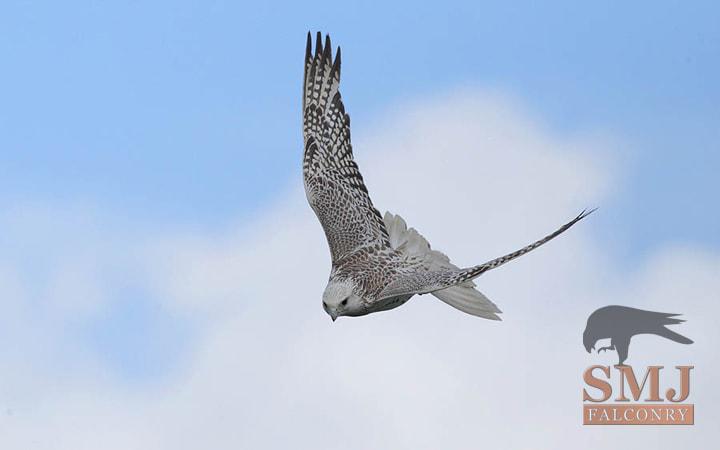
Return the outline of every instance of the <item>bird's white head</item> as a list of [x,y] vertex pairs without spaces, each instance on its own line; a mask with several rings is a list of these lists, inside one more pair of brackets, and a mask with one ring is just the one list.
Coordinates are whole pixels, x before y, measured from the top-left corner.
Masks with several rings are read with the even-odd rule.
[[355,287],[354,283],[348,280],[335,280],[331,279],[328,283],[323,294],[323,307],[327,314],[335,321],[337,317],[344,316],[356,316],[365,314],[365,306],[363,305],[362,298],[355,294]]

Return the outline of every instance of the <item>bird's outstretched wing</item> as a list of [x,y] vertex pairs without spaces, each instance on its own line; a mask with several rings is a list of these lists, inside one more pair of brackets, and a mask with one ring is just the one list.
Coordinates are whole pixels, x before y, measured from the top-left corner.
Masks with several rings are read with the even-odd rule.
[[339,90],[340,74],[340,48],[333,61],[330,39],[328,35],[323,46],[321,34],[317,34],[316,46],[313,54],[311,36],[308,32],[306,53],[303,101],[303,123],[304,145],[303,172],[306,195],[310,205],[315,212],[325,232],[333,263],[363,246],[379,243],[389,247],[388,235],[379,212],[374,208],[357,165],[354,161],[350,139],[350,119],[344,108]]
[[673,313],[667,313],[644,310],[630,307],[612,305],[607,308],[613,308],[621,313],[615,322],[619,323],[632,330],[635,334],[644,333],[649,333],[661,336],[679,343],[688,344],[693,344],[692,340],[665,327],[682,323],[686,320],[677,318],[681,314]]
[[399,295],[420,294],[433,292],[453,286],[475,278],[485,272],[494,269],[539,247],[553,239],[571,227],[576,223],[595,210],[582,212],[572,220],[545,237],[516,251],[476,266],[463,269],[439,268],[435,270],[418,270],[414,267],[409,267],[405,270],[398,270],[398,274],[394,280],[385,287],[378,297],[380,299]]

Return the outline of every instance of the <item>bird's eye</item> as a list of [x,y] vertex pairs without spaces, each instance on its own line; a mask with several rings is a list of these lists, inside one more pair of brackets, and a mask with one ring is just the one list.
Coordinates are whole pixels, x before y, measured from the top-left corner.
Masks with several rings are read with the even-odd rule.
[[348,298],[347,298],[345,299],[341,302],[342,307],[343,306],[346,306],[348,302]]

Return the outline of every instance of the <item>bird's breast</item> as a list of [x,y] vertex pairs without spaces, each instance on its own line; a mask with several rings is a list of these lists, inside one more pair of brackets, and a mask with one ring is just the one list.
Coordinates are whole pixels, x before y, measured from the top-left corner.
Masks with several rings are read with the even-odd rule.
[[413,295],[403,295],[401,296],[389,297],[378,301],[373,303],[370,308],[371,312],[376,312],[388,310],[393,309],[402,305],[408,301]]

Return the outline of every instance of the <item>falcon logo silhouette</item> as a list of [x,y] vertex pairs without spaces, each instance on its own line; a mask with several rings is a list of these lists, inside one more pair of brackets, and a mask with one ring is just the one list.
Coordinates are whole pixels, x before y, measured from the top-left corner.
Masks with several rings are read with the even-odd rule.
[[616,350],[619,358],[618,365],[623,365],[628,356],[630,342],[632,337],[639,334],[653,334],[683,344],[693,344],[692,340],[678,333],[667,328],[667,326],[682,323],[686,320],[675,318],[681,314],[648,311],[624,306],[610,305],[598,309],[589,316],[583,336],[583,344],[588,353],[595,349],[595,345],[599,339],[611,339],[610,346],[598,348],[598,353],[608,350]]

